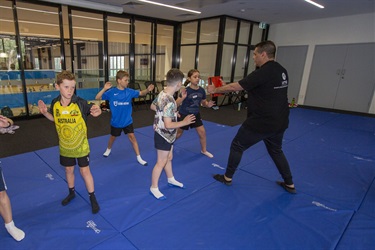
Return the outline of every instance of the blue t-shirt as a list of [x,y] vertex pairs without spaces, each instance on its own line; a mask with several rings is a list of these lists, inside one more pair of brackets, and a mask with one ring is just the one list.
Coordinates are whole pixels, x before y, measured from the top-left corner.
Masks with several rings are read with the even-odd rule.
[[115,87],[106,91],[102,96],[102,100],[108,100],[109,102],[111,114],[111,126],[118,128],[123,128],[133,123],[132,116],[132,99],[139,97],[140,92],[137,90],[126,88],[123,91]]
[[206,99],[206,95],[205,90],[201,87],[200,86],[197,90],[190,88],[192,87],[188,87],[186,88],[187,94],[186,98],[183,101],[178,112],[184,115],[193,114],[198,114],[201,102]]

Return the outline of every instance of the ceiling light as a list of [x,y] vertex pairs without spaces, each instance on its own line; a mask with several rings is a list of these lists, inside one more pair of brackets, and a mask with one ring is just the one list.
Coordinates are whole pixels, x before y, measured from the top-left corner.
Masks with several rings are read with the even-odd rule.
[[136,0],[138,1],[151,4],[158,5],[164,7],[166,7],[180,10],[190,12],[197,14],[201,14],[201,12],[188,9],[184,8],[182,8],[170,5],[160,3],[152,1],[144,0]]
[[94,2],[82,0],[44,0],[42,1],[60,4],[73,6],[91,9],[102,11],[110,12],[120,14],[124,13],[123,12],[123,8],[120,6],[115,6],[106,4],[102,4]]
[[325,7],[311,0],[304,0],[307,2],[313,5],[315,5],[315,6],[323,9]]

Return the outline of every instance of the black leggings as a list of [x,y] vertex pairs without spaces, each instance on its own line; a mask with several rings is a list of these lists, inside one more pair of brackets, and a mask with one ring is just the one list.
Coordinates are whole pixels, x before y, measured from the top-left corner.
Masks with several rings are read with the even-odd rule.
[[225,175],[229,178],[232,178],[242,158],[243,152],[252,146],[259,142],[263,140],[268,152],[275,164],[284,181],[288,185],[292,185],[293,183],[292,177],[289,165],[287,160],[282,150],[282,144],[283,136],[285,131],[278,132],[274,133],[258,133],[251,130],[247,128],[242,125],[238,131],[231,144],[230,153],[229,157],[226,171]]

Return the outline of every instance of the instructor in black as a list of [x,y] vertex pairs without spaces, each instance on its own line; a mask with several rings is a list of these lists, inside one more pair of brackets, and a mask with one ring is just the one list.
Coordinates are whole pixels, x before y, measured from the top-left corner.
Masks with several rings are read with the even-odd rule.
[[284,133],[288,126],[289,120],[289,109],[287,96],[288,82],[288,75],[286,69],[282,67],[279,63],[275,61],[276,47],[272,41],[264,41],[256,45],[253,55],[253,58],[257,69],[240,81],[228,84],[223,83],[223,86],[217,88],[213,85],[208,85],[207,89],[209,93],[224,93],[243,90],[246,90],[248,94],[247,107],[247,118],[239,129],[231,144],[229,157],[225,174],[223,175],[218,174],[214,175],[214,179],[227,185],[231,185],[233,176],[241,160],[243,152],[260,141],[264,142],[268,152],[275,164],[284,181],[277,181],[277,184],[284,188],[288,192],[294,194],[296,193],[289,165],[287,160],[282,150],[282,144]]

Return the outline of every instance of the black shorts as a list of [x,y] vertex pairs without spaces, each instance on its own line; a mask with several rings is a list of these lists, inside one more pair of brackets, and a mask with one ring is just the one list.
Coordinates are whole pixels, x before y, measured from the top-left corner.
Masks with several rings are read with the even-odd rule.
[[[200,113],[196,113],[198,114],[195,114],[195,118],[196,118],[194,123],[192,123],[186,126],[180,127],[180,129],[185,130],[189,130],[189,128],[196,128],[202,126],[203,126],[203,124]],[[180,114],[180,117],[178,117],[178,121],[181,121],[188,115]]]
[[157,150],[168,151],[170,151],[172,147],[173,143],[170,143],[167,141],[159,134],[155,131],[154,134],[154,145]]
[[131,133],[135,133],[134,132],[133,124],[131,124],[123,128],[118,128],[111,126],[111,135],[116,137],[120,136],[122,131],[124,131],[125,134]]
[[77,158],[73,158],[62,156],[60,154],[60,164],[65,167],[75,166],[78,160],[78,166],[81,167],[85,167],[89,166],[89,155],[82,157]]
[[0,168],[0,192],[3,191],[7,190],[6,184],[5,181],[1,167]]

